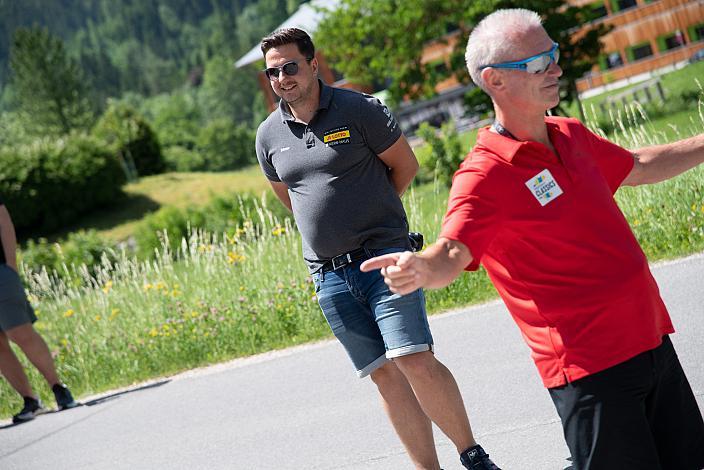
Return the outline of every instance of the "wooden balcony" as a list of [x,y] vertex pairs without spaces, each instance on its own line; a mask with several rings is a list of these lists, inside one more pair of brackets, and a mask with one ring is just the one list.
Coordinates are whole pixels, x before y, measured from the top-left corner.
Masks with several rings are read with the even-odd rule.
[[603,71],[591,72],[576,83],[578,92],[583,92],[589,89],[605,85],[614,82],[646,73],[686,60],[697,50],[704,48],[704,42],[700,41],[695,43],[690,44],[655,55],[611,69]]

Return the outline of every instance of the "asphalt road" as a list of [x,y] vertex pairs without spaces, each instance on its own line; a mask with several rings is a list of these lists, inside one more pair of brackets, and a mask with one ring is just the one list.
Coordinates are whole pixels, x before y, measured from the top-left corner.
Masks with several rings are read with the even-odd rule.
[[[19,427],[0,422],[0,468],[4,470],[27,469],[222,469],[391,470],[411,468],[407,456],[383,415],[371,380],[358,380],[341,347],[334,340],[239,360],[84,400],[87,405],[73,410],[45,415]],[[503,469],[566,469],[570,465],[556,414],[516,327],[501,303],[496,302],[431,317],[437,355],[454,373],[468,405],[475,436]],[[655,266],[653,270],[678,331],[672,338],[702,410],[704,405],[704,254]],[[452,444],[436,429],[437,448],[445,470],[461,468]]]

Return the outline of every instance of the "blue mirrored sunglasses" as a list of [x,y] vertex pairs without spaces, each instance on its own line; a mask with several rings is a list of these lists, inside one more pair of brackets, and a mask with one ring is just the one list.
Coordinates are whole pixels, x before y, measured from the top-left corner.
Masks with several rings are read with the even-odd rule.
[[551,64],[552,63],[557,64],[560,54],[557,43],[553,42],[553,46],[550,50],[519,61],[507,62],[493,64],[481,66],[478,70],[482,70],[486,68],[493,68],[516,69],[523,70],[528,73],[537,74],[546,72]]

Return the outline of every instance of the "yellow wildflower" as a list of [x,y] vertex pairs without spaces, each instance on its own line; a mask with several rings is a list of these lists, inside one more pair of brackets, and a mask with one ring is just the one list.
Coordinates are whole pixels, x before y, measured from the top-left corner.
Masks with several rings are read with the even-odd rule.
[[105,294],[108,294],[112,288],[113,284],[113,281],[109,280],[108,280],[103,287],[102,290]]
[[240,262],[244,261],[246,258],[245,256],[240,254],[233,251],[229,251],[227,255],[228,259],[227,260],[230,265]]
[[65,311],[63,315],[64,318],[68,318],[74,315],[75,311],[73,309],[69,309]]

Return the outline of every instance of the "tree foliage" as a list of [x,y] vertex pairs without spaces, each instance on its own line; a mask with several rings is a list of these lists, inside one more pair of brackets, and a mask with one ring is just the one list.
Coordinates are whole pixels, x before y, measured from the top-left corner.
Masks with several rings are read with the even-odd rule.
[[49,33],[47,29],[35,27],[29,29],[21,28],[14,32],[10,61],[13,72],[13,83],[19,108],[28,125],[38,128],[41,132],[60,133],[67,133],[74,129],[83,128],[90,122],[91,112],[80,67],[75,61],[68,57],[61,40]]
[[[431,96],[437,83],[453,74],[463,83],[471,83],[465,67],[464,52],[469,34],[473,26],[490,13],[501,8],[527,8],[538,12],[543,16],[545,29],[560,45],[565,85],[563,99],[570,102],[576,95],[575,81],[589,69],[600,50],[599,36],[605,33],[605,27],[597,27],[576,41],[569,33],[592,18],[591,8],[570,6],[563,0],[419,0],[412,2],[397,0],[342,0],[338,10],[329,11],[316,33],[315,39],[333,67],[342,72],[350,81],[367,84],[372,84],[387,81],[391,101],[400,102],[404,97],[417,98]],[[443,41],[456,40],[447,64],[436,61],[422,62],[422,55],[425,45],[439,39]]]
[[137,111],[124,103],[117,102],[111,100],[107,110],[98,121],[93,131],[94,135],[107,143],[123,166],[128,180],[135,180],[137,175],[143,176],[161,173],[165,168],[165,164],[158,139],[152,129]]
[[9,75],[9,51],[14,30],[35,25],[47,28],[54,35],[64,41],[68,55],[82,67],[91,90],[90,96],[96,109],[103,110],[107,97],[118,97],[127,91],[147,96],[169,92],[185,84],[198,86],[200,77],[208,61],[217,56],[227,58],[231,64],[297,9],[304,0],[80,0],[0,0],[0,87],[6,88]]

